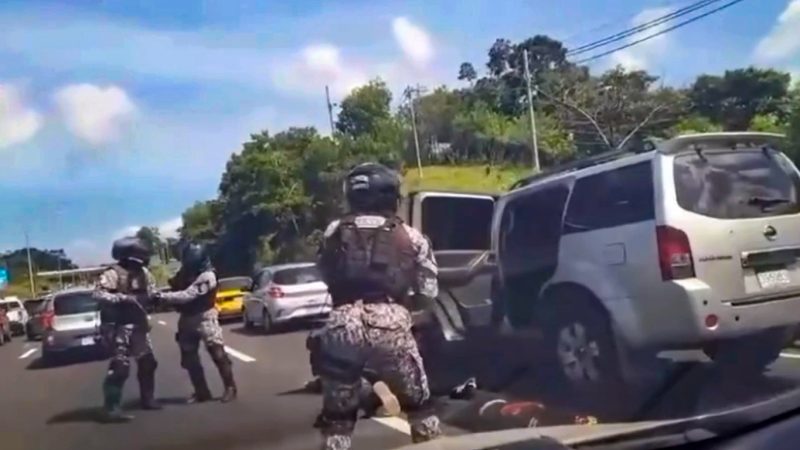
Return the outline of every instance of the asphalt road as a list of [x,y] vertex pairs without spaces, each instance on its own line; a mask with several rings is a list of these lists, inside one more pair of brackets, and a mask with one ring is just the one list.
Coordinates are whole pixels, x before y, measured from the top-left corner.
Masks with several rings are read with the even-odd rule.
[[[88,355],[77,355],[53,366],[45,366],[40,359],[39,342],[26,342],[19,336],[11,344],[0,347],[0,446],[3,450],[30,449],[192,449],[312,449],[318,447],[319,437],[312,424],[320,406],[320,396],[300,391],[310,375],[304,341],[308,328],[298,327],[267,336],[245,332],[239,322],[224,325],[226,340],[233,362],[241,397],[234,403],[213,402],[197,405],[182,404],[191,388],[179,363],[179,353],[174,340],[176,315],[168,313],[153,316],[153,342],[160,365],[157,372],[157,395],[166,406],[162,411],[138,411],[138,389],[133,375],[125,387],[125,406],[137,417],[132,423],[108,425],[97,423],[101,394],[100,386],[108,363]],[[606,401],[589,405],[576,398],[569,398],[552,389],[535,364],[530,364],[531,345],[509,343],[499,346],[488,338],[453,349],[454,360],[431,367],[434,376],[458,380],[469,374],[476,374],[484,388],[471,400],[440,399],[437,406],[450,434],[527,425],[527,419],[516,415],[479,416],[480,407],[501,397],[511,401],[543,401],[547,411],[539,411],[540,425],[569,423],[575,415],[594,415],[604,422],[676,417],[749,402],[800,386],[800,351],[789,350],[762,376],[744,379],[721,372],[691,352],[664,354],[646,386],[608,394]],[[398,417],[360,420],[354,437],[355,449],[386,449],[409,443],[407,423]],[[221,395],[222,387],[210,359],[202,355],[212,390]]]

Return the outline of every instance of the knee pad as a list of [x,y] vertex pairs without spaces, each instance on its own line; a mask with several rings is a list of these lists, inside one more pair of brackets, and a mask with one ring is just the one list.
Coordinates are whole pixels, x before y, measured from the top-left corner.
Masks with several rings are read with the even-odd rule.
[[119,359],[113,359],[110,363],[107,377],[109,381],[121,384],[128,378],[130,370],[130,365],[127,360]]
[[201,365],[198,351],[187,351],[181,350],[181,367],[185,369],[192,369],[196,367]]
[[138,370],[143,373],[154,373],[158,365],[157,361],[152,353],[148,353],[137,360],[138,366]]
[[224,365],[222,364],[230,365],[231,361],[228,357],[223,346],[217,344],[213,344],[208,347],[209,353],[213,361],[218,365]]

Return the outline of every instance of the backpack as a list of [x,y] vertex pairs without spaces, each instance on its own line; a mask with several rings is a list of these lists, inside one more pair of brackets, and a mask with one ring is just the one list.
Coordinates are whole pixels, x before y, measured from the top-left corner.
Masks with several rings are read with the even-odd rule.
[[360,299],[373,300],[390,298],[397,302],[403,301],[413,285],[415,273],[415,250],[401,219],[394,217],[388,219],[381,225],[375,228],[359,228],[356,224],[356,216],[349,215],[341,220],[336,232],[330,237],[326,247],[333,250],[330,275],[332,279],[329,284],[334,303],[344,303]]

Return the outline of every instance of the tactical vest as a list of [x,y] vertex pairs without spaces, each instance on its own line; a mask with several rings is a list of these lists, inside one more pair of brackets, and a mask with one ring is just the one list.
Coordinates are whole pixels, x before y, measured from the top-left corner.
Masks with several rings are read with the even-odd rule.
[[335,306],[352,302],[359,299],[367,301],[390,301],[403,302],[414,282],[415,268],[415,250],[401,219],[395,217],[387,219],[382,225],[376,228],[358,228],[355,222],[356,216],[347,216],[341,220],[336,232],[327,240],[325,248],[333,253],[328,255],[329,269],[325,271],[330,273],[329,288]]
[[[218,290],[216,286],[205,294],[187,303],[175,306],[175,308],[181,315],[191,315],[200,314],[214,307],[217,290]],[[178,277],[176,280],[176,290],[182,290],[188,288],[196,279],[187,280],[181,279],[184,277]]]
[[115,304],[106,306],[101,309],[101,321],[105,323],[128,324],[138,324],[147,322],[147,316],[146,309],[150,300],[148,289],[148,281],[146,273],[144,270],[132,272],[116,264],[110,267],[116,274],[118,279],[117,284],[117,289],[111,292],[136,296],[139,305],[126,302],[122,302]]

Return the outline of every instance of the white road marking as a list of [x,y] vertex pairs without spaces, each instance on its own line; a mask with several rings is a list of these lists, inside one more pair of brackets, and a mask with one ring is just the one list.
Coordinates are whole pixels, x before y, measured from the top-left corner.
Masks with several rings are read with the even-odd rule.
[[405,434],[410,435],[411,433],[410,427],[409,423],[405,420],[401,418],[397,417],[373,417],[372,419],[381,424],[388,427]]
[[781,355],[780,356],[784,358],[796,359],[800,359],[800,354],[796,353],[787,352],[783,352],[779,354]]
[[256,361],[256,359],[252,357],[227,346],[225,346],[225,351],[230,355],[244,362],[252,362]]
[[33,354],[39,349],[36,348],[32,348],[20,355],[18,359],[25,359],[32,355]]
[[158,320],[158,323],[163,326],[166,326],[167,324],[166,322],[162,320]]

